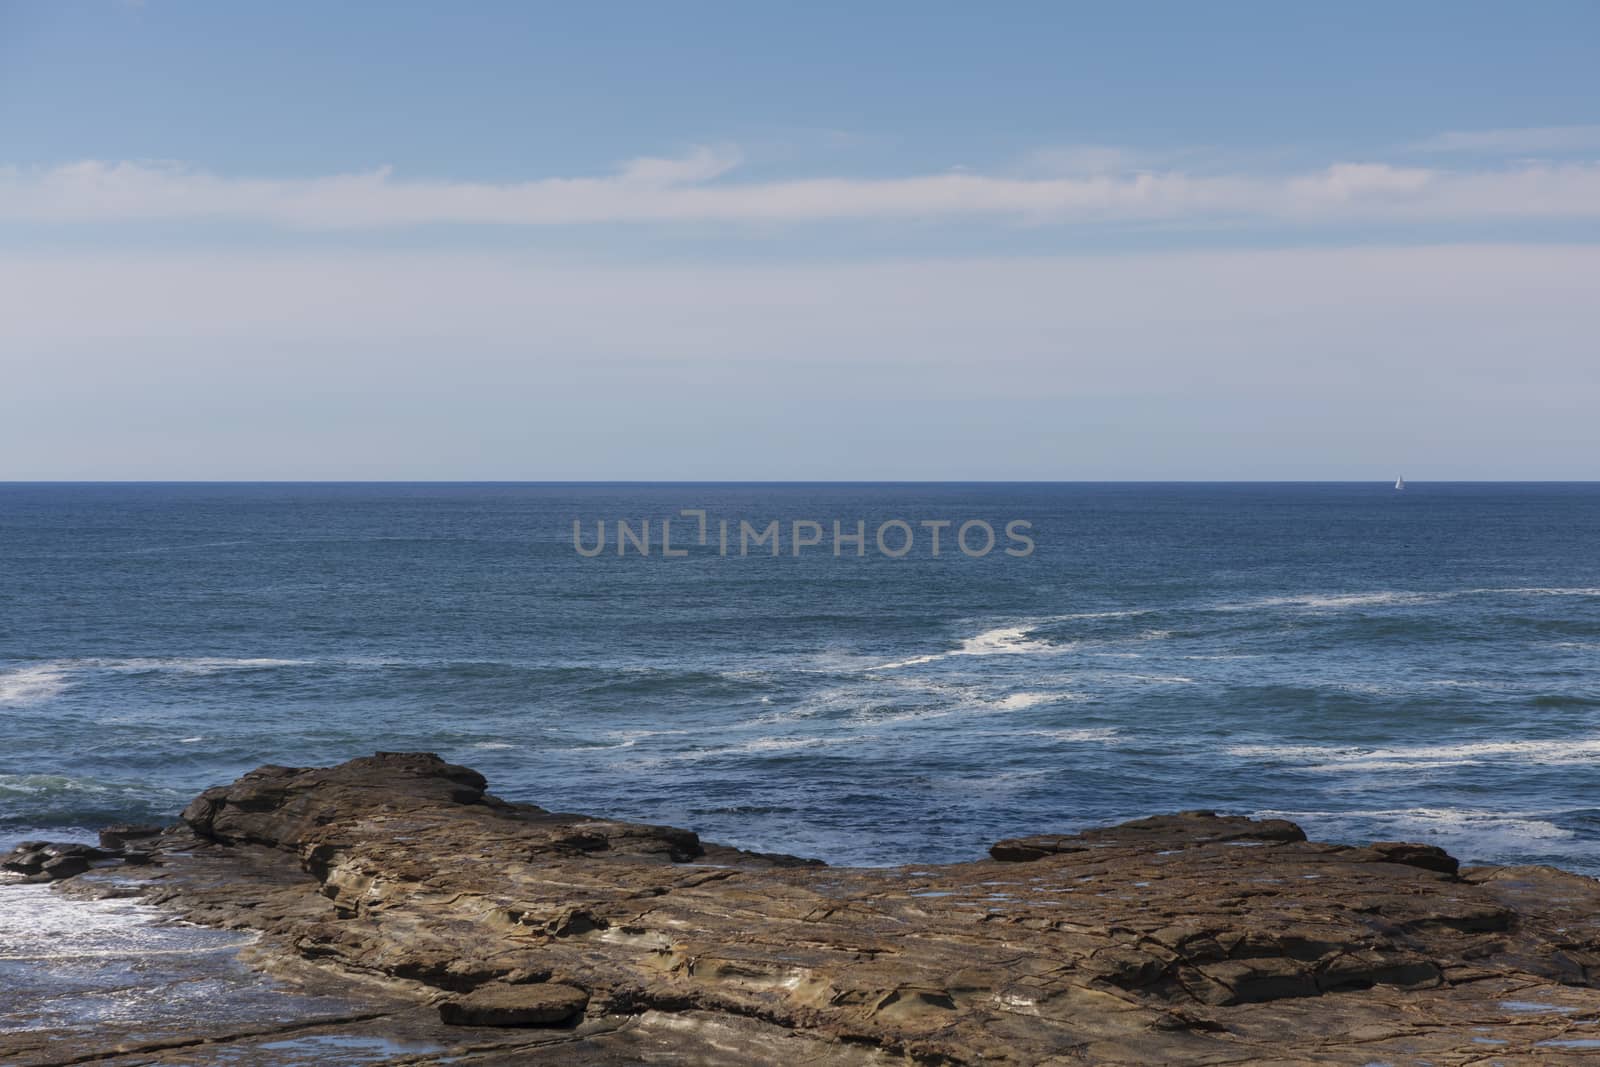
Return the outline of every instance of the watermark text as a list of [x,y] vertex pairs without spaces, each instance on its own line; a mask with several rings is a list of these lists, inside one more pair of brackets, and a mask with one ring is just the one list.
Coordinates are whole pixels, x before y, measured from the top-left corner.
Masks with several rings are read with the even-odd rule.
[[981,559],[997,552],[1009,558],[1027,558],[1035,552],[1031,521],[1020,519],[992,522],[984,518],[890,519],[869,523],[867,519],[780,519],[714,518],[703,508],[686,508],[673,517],[626,519],[572,519],[572,546],[584,558],[635,556],[669,559],[697,555],[790,558],[831,554],[834,558],[877,556],[895,559],[917,556],[936,558],[949,554]]

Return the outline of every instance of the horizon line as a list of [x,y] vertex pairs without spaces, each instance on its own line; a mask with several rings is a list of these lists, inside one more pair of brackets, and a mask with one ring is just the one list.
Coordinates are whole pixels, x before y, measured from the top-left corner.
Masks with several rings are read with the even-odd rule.
[[[1389,477],[1317,479],[1252,478],[1234,479],[1206,478],[1041,479],[869,479],[798,478],[794,479],[645,479],[631,478],[567,479],[411,479],[401,478],[335,479],[0,479],[0,486],[199,485],[488,485],[516,486],[551,485],[583,486],[600,485],[715,485],[738,486],[801,485],[1175,485],[1348,485],[1389,484]],[[1405,485],[1581,485],[1600,484],[1600,478],[1574,479],[1425,479],[1419,482],[1408,478]]]

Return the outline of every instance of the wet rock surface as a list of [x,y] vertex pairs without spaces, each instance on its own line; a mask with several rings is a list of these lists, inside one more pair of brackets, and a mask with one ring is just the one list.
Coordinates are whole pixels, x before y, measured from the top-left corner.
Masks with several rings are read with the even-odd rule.
[[131,867],[31,843],[6,860],[21,877],[44,879],[48,861],[76,855],[88,866],[58,887],[80,895],[132,893],[198,924],[260,934],[248,958],[291,988],[332,981],[345,991],[344,1021],[303,1018],[252,1034],[211,1028],[203,1042],[133,1049],[115,1027],[58,1041],[39,1031],[0,1035],[0,1063],[333,1063],[1034,1064],[1413,1063],[1452,1064],[1593,1062],[1600,1042],[1600,882],[1548,868],[1460,868],[1441,849],[1399,842],[1353,847],[1310,842],[1292,823],[1187,812],[1073,834],[1030,835],[996,843],[989,859],[944,866],[852,870],[708,845],[690,831],[553,812],[497,800],[477,773],[424,754],[382,754],[327,769],[263,768],[197,798],[173,829],[113,841],[143,863]]

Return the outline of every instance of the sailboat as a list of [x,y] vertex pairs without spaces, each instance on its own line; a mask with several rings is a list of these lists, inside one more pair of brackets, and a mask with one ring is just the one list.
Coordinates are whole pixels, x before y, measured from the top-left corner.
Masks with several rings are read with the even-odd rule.
[[1397,477],[1394,487],[1395,490],[1405,490],[1405,484],[1403,476]]

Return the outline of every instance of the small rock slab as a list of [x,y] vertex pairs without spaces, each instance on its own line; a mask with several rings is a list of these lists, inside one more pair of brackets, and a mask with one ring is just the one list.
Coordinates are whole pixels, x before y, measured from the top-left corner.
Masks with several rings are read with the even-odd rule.
[[146,840],[162,834],[163,827],[155,825],[114,824],[99,830],[99,841],[102,849],[117,851],[123,850],[131,840]]
[[[1111,827],[1092,829],[1071,835],[1045,834],[1001,840],[989,848],[992,859],[1005,862],[1031,862],[1048,856],[1087,851],[1095,847],[1133,847],[1153,850],[1165,846],[1177,849],[1208,844],[1243,842],[1270,844],[1304,842],[1307,837],[1298,825],[1279,819],[1258,820],[1240,816],[1222,816],[1211,811],[1195,810],[1134,820]],[[1419,866],[1453,861],[1440,850],[1428,846],[1392,845],[1394,849],[1422,850],[1430,855],[1427,863],[1375,854],[1373,858]],[[1428,869],[1444,869],[1435,865]]]
[[1375,842],[1367,846],[1353,850],[1348,858],[1369,859],[1373,862],[1389,862],[1452,875],[1457,875],[1460,866],[1459,861],[1440,847],[1422,844],[1397,842]]
[[510,1027],[552,1025],[567,1021],[585,1010],[589,997],[583,990],[559,983],[537,983],[523,985],[491,984],[482,986],[461,997],[441,1003],[438,1008],[443,1023],[454,1025]]

